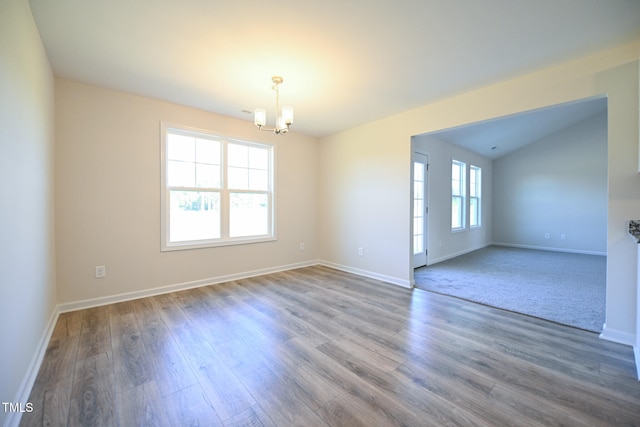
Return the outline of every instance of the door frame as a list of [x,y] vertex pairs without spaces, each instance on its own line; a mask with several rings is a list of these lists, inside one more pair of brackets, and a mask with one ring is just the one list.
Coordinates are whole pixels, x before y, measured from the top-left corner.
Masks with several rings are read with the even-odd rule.
[[[412,271],[416,268],[428,265],[429,221],[428,209],[429,205],[429,155],[430,154],[412,150],[411,162],[410,185],[411,191],[410,228],[411,254],[411,263]],[[424,264],[422,260],[418,261],[417,257],[414,253],[414,187],[415,183],[414,178],[414,173],[415,169],[414,165],[416,162],[423,163],[425,167],[424,194],[425,210],[423,223],[424,237],[423,246],[424,244]]]

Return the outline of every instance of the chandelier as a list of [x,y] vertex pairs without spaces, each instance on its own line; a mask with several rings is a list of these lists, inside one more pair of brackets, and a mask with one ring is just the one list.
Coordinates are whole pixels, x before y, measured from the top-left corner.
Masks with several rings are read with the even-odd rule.
[[284,134],[288,131],[293,121],[293,108],[290,106],[283,106],[281,112],[279,109],[279,85],[283,83],[283,78],[279,76],[273,76],[271,81],[275,84],[272,87],[276,94],[276,118],[275,127],[273,128],[266,127],[266,112],[264,109],[260,108],[255,109],[254,120],[255,125],[257,126],[259,130],[271,131],[277,134]]

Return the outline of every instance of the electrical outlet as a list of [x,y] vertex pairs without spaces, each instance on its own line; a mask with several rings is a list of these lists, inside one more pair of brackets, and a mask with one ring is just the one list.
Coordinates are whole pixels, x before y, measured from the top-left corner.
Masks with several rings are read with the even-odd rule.
[[300,242],[299,245],[299,249],[300,251],[304,251],[305,249],[305,244],[304,242]]
[[566,233],[565,235],[564,233],[560,235],[561,240],[566,240]]
[[358,249],[358,256],[363,256],[363,248],[361,247],[359,248]]
[[550,233],[545,233],[544,236],[545,239],[549,239],[550,237]]
[[106,266],[102,265],[100,266],[96,266],[95,269],[95,277],[98,278],[105,278],[106,276]]

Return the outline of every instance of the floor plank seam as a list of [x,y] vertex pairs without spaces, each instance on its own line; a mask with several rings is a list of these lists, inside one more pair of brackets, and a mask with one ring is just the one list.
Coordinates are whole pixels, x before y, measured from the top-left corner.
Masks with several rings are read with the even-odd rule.
[[[193,424],[225,426],[250,425],[278,426],[433,425],[612,425],[640,423],[640,384],[635,380],[634,359],[624,346],[600,340],[593,334],[421,290],[411,291],[322,266],[314,266],[82,310],[59,318],[31,395],[40,402],[39,415],[22,417],[22,426],[42,424],[46,415],[53,423],[76,424],[83,417],[127,426],[148,420],[163,425]],[[101,411],[84,411],[80,405],[85,391],[92,392]],[[63,379],[69,382],[65,398],[45,398],[45,391],[61,387]]]

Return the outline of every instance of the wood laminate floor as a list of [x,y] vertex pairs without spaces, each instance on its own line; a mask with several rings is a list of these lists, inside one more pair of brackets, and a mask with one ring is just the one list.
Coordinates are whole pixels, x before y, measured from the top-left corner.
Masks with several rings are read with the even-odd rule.
[[424,291],[405,289],[323,267],[311,267],[62,314],[60,315],[30,397],[35,411],[23,414],[21,425],[180,426],[512,426],[605,426],[640,425],[640,383],[636,382],[632,348],[598,339],[596,334]]

